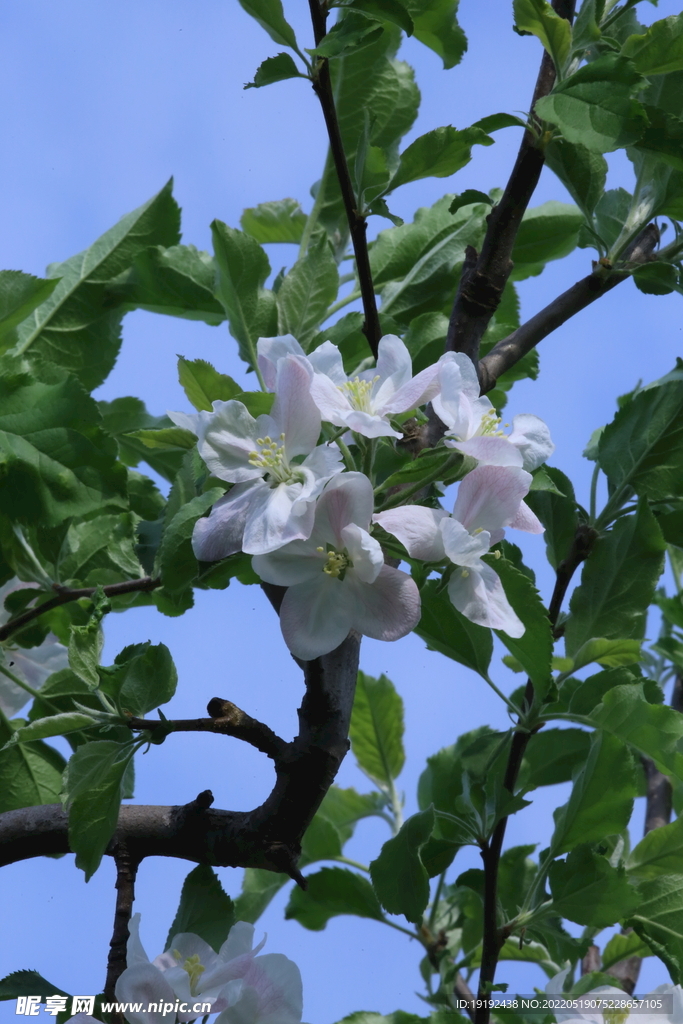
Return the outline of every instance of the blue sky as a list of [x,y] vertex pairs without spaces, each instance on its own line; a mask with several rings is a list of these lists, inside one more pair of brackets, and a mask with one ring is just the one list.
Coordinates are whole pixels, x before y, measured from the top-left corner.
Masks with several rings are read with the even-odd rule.
[[[326,144],[318,103],[305,81],[290,81],[262,90],[241,90],[261,61],[279,49],[233,0],[119,0],[117,4],[79,0],[6,0],[0,9],[0,98],[5,145],[0,170],[0,266],[41,275],[46,265],[75,254],[174,176],[176,197],[183,209],[183,242],[210,249],[209,223],[216,217],[236,227],[243,207],[292,195],[310,209],[309,186],[319,175]],[[645,297],[628,281],[541,343],[541,379],[516,385],[508,411],[533,412],[547,420],[558,448],[552,461],[575,480],[580,500],[586,502],[591,469],[580,454],[591,432],[614,415],[615,396],[669,371],[681,349],[681,297]],[[257,587],[198,593],[195,608],[180,619],[167,619],[152,609],[139,609],[107,620],[105,662],[127,643],[148,640],[168,643],[179,669],[181,686],[165,713],[173,717],[201,716],[211,696],[227,697],[286,736],[294,734],[302,681],[283,644],[273,613]],[[113,914],[113,866],[107,861],[87,887],[67,856],[12,865],[0,874],[0,898],[7,913],[0,974],[30,966],[64,989],[85,994],[102,989]],[[331,1024],[356,1009],[427,1011],[418,998],[420,948],[375,922],[337,917],[319,934],[283,920],[281,895],[258,924],[269,935],[267,951],[290,955],[303,971],[306,1021]],[[508,0],[462,0],[460,19],[470,43],[461,67],[445,73],[436,55],[409,39],[400,55],[415,65],[424,103],[411,138],[441,124],[465,127],[486,114],[527,108],[541,54],[537,40],[513,34]],[[408,814],[415,809],[415,786],[426,756],[478,725],[506,726],[505,708],[483,683],[412,636],[394,645],[364,642],[361,667],[371,674],[388,673],[405,701],[407,764],[399,784],[406,793]],[[209,359],[221,370],[243,380],[245,371],[225,326],[217,328],[138,312],[125,319],[122,356],[97,397],[139,396],[153,413],[189,407],[176,378],[176,354]],[[182,804],[209,787],[219,807],[246,810],[260,802],[272,786],[270,762],[250,748],[222,737],[172,738],[138,759],[138,802]],[[518,144],[518,132],[506,129],[453,180],[428,180],[401,188],[391,208],[407,218],[448,191],[503,186]],[[161,950],[189,864],[159,858],[142,864],[139,888],[143,940],[151,957]],[[590,269],[591,252],[579,250],[520,286],[523,316],[529,316]],[[566,797],[557,790],[541,790],[530,809],[510,821],[508,843],[545,843],[552,825],[551,810]],[[389,835],[383,822],[369,820],[361,825],[347,853],[367,863]],[[538,969],[503,965],[499,976],[522,992],[541,982]],[[523,539],[546,599],[552,586],[540,539]],[[305,3],[285,0],[285,10],[304,45],[311,45]],[[550,172],[545,170],[533,203],[568,198]],[[665,968],[653,959],[645,964],[640,991],[666,980]],[[663,0],[656,10],[646,3],[640,8],[644,22],[678,12],[677,2]],[[631,184],[630,164],[615,156],[610,186]],[[348,757],[338,783],[370,788]],[[269,247],[274,272],[294,259],[293,247]],[[239,892],[240,871],[223,869],[218,872],[229,894]],[[519,682],[501,665],[495,679],[508,691]],[[459,856],[453,874],[479,864],[473,852]],[[0,1020],[15,1019],[12,1004],[0,1004]]]

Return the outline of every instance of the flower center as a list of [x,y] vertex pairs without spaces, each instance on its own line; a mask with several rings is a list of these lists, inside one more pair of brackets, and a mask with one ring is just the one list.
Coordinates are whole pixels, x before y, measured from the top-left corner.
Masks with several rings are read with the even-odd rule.
[[501,422],[502,418],[496,414],[495,409],[491,409],[484,414],[477,432],[478,435],[497,436],[505,436],[503,431],[497,428]]
[[[347,569],[353,567],[353,563],[349,558],[345,551],[338,552],[328,544],[327,551],[327,558],[322,571],[329,576],[343,581]],[[325,548],[318,546],[317,551],[321,553],[325,553]]]
[[278,442],[268,437],[255,439],[260,450],[249,453],[249,462],[255,468],[265,470],[264,474],[271,487],[275,487],[281,483],[291,484],[297,482],[303,482],[303,474],[296,468],[291,466],[286,455],[284,440],[286,435],[282,432]]
[[[190,982],[190,987],[192,994],[196,994],[196,985],[199,979],[206,969],[200,960],[199,954],[195,954],[185,959],[181,966],[187,972]],[[182,961],[182,954],[177,950],[173,950],[173,955],[178,961]]]
[[338,386],[338,389],[344,393],[352,406],[355,410],[372,413],[371,403],[372,391],[375,384],[379,379],[379,375],[377,375],[371,380],[361,380],[358,376]]

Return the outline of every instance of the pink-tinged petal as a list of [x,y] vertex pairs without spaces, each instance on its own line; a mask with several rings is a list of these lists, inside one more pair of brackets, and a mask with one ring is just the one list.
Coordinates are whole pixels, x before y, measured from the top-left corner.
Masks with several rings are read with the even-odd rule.
[[509,525],[514,528],[535,534],[539,534],[544,532],[544,528],[539,520],[526,503],[522,500],[517,513]]
[[353,564],[352,573],[363,582],[369,585],[375,581],[384,563],[384,557],[380,544],[366,531],[353,522],[342,529],[342,540],[350,558]]
[[269,391],[275,391],[277,376],[277,364],[279,360],[291,354],[305,357],[305,352],[297,340],[291,335],[285,335],[268,338],[259,338],[257,344],[257,360],[266,386]]
[[351,430],[366,437],[372,438],[385,436],[402,437],[401,433],[395,430],[383,415],[364,412],[359,410],[352,409],[339,416],[343,421],[342,425],[346,425]]
[[201,413],[198,417],[198,451],[213,475],[226,481],[238,483],[258,478],[264,471],[249,464],[249,455],[258,448],[256,438],[259,434],[257,422],[241,402],[231,400],[226,402],[213,402],[214,409],[213,413]]
[[255,481],[236,485],[213,505],[209,516],[201,518],[195,524],[192,539],[192,547],[195,557],[201,561],[216,561],[241,550],[247,514],[251,504],[260,493],[270,490],[263,480],[259,479]]
[[466,569],[454,572],[448,583],[448,594],[453,605],[468,619],[476,624],[504,631],[513,638],[522,637],[525,627],[509,604],[499,577],[490,567],[483,565],[480,570]]
[[344,385],[348,379],[344,369],[342,358],[338,347],[327,340],[307,356],[316,374],[321,374],[330,378],[335,385]]
[[310,389],[311,396],[318,409],[323,420],[338,426],[345,426],[344,414],[349,412],[352,407],[346,395],[329,377],[319,373],[315,373],[311,382]]
[[215,1024],[299,1024],[302,1015],[303,1001],[300,972],[294,963],[282,954],[267,954],[252,960],[242,976],[243,987],[238,999],[216,1019]]
[[344,547],[342,532],[343,528],[353,522],[366,531],[369,527],[374,505],[374,496],[371,482],[363,473],[349,472],[334,477],[330,480],[317,504],[315,522],[315,535],[324,538],[325,542],[338,545],[340,549]]
[[523,458],[523,466],[525,470],[532,471],[545,462],[555,450],[555,446],[551,439],[549,428],[542,419],[532,414],[521,414],[514,417],[512,423],[513,430],[509,437],[509,441],[518,448]]
[[276,398],[271,411],[271,417],[278,425],[278,433],[285,432],[285,448],[288,458],[309,454],[317,444],[321,426],[320,414],[311,395],[311,383],[314,375],[311,367],[306,359],[298,356],[289,355],[279,361],[277,365]]
[[[224,961],[228,961],[238,957],[252,952],[254,934],[255,929],[253,924],[241,921],[237,921],[232,927],[225,941],[222,945],[219,951],[219,955]],[[259,950],[265,943],[265,937],[258,948]]]
[[355,611],[352,592],[346,585],[349,579],[348,572],[344,581],[330,576],[321,571],[315,578],[289,587],[284,596],[280,611],[280,624],[285,642],[294,656],[304,660],[312,660],[336,649],[346,638],[351,629]]
[[292,541],[306,539],[310,536],[314,523],[315,505],[313,501],[307,503],[299,500],[301,493],[301,484],[282,484],[272,487],[254,488],[253,498],[247,510],[242,545],[242,550],[246,553],[255,555],[264,554],[274,551]]
[[480,568],[480,558],[489,551],[491,543],[490,534],[485,530],[471,535],[460,522],[453,518],[448,517],[440,522],[440,526],[446,555],[456,565]]
[[423,370],[410,380],[403,384],[386,403],[380,406],[380,399],[378,394],[374,403],[377,410],[386,413],[400,413],[419,407],[434,398],[439,391],[439,364],[434,364]]
[[364,635],[377,640],[394,641],[406,635],[416,626],[420,618],[421,610],[419,590],[413,579],[402,571],[383,564],[377,579],[371,584],[366,584],[355,578],[352,571],[348,573],[344,583],[349,585],[349,599],[352,610],[352,627]]
[[158,1011],[126,1011],[126,1019],[132,1024],[168,1024],[169,1017],[163,1013],[163,1005],[169,1003],[174,1007],[176,1000],[175,991],[165,979],[164,974],[150,963],[139,963],[134,966],[126,969],[119,978],[115,987],[116,1001],[130,1003],[139,1003],[146,1007],[151,1003],[161,1005],[162,1009]]
[[362,379],[371,379],[379,375],[378,387],[375,393],[375,399],[381,394],[383,402],[388,400],[398,389],[409,381],[412,375],[412,363],[410,354],[405,344],[397,335],[387,335],[379,340],[377,365],[375,370],[366,371],[361,375]]
[[255,555],[252,559],[252,567],[259,577],[265,582],[280,586],[291,586],[322,576],[327,557],[326,552],[318,552],[311,538],[307,541],[294,541],[284,547],[265,555]]
[[464,454],[476,459],[481,465],[522,467],[523,459],[519,448],[509,442],[506,437],[484,436],[478,436],[466,441],[459,442],[446,439],[444,443],[449,447],[455,448]]
[[445,511],[414,505],[408,505],[376,514],[372,519],[402,543],[410,556],[427,561],[442,561],[446,555],[439,525],[449,515]]
[[532,479],[531,475],[518,467],[486,466],[479,465],[465,477],[459,485],[453,516],[461,522],[470,533],[479,528],[492,533],[510,524],[518,512],[521,501],[528,492]]

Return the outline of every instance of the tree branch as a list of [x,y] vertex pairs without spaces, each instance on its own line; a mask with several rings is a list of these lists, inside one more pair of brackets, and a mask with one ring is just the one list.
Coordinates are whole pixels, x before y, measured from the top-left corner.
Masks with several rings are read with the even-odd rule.
[[[334,100],[328,59],[319,59],[313,71],[313,88],[320,102],[329,138],[330,150],[336,171],[350,232],[356,263],[356,267],[361,293],[365,319],[362,330],[368,341],[373,356],[377,358],[381,330],[370,266],[366,234],[368,220],[358,212],[356,197],[346,158]],[[315,43],[317,47],[326,34],[327,7],[318,0],[309,0]]]
[[[0,627],[0,642],[5,640],[11,635],[46,612],[65,604],[84,598],[92,597],[97,592],[98,587],[91,587],[75,589],[68,588],[53,584],[53,588],[58,591],[58,595],[22,613]],[[161,586],[161,578],[144,577],[103,586],[102,590],[106,596],[112,597],[134,592],[145,592],[153,590]],[[37,590],[37,595],[43,592]]]
[[[501,375],[517,363],[542,340],[573,316],[632,275],[630,270],[613,269],[596,263],[594,271],[559,296],[527,322],[498,343],[478,364],[482,395],[492,389]],[[660,234],[656,224],[649,224],[640,234],[629,251],[626,258],[630,264],[642,264],[650,261],[659,239]]]
[[[115,998],[115,987],[118,979],[126,968],[127,963],[126,956],[129,933],[129,926],[135,894],[135,881],[138,863],[130,854],[125,843],[121,842],[116,847],[113,852],[117,873],[116,887],[117,895],[113,931],[110,947],[104,993],[105,1000],[112,1002]],[[124,1013],[113,1013],[112,1024],[125,1024]]]
[[[448,329],[446,350],[466,353],[474,363],[478,363],[480,342],[501,300],[506,283],[513,268],[511,256],[521,222],[540,177],[545,158],[537,133],[527,129],[524,133],[516,161],[502,197],[487,218],[487,230],[479,255],[473,248],[466,258]],[[533,113],[536,102],[551,91],[556,77],[552,58],[544,52],[531,104],[532,117],[538,130],[543,126]],[[552,5],[556,13],[572,22],[576,0],[553,0]]]

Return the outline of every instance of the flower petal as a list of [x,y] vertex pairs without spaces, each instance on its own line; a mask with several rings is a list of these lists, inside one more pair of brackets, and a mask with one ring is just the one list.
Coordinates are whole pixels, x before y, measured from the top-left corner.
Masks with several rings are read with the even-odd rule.
[[545,422],[533,414],[521,414],[514,417],[512,423],[513,430],[509,436],[509,441],[519,449],[523,459],[523,468],[528,471],[532,471],[545,462],[555,450],[555,446],[551,439],[549,428]]
[[341,425],[346,425],[351,430],[366,437],[372,438],[386,436],[400,437],[403,435],[394,429],[386,418],[381,414],[370,413],[355,409],[351,409],[347,412],[338,415],[342,421]]
[[219,955],[224,961],[228,961],[252,951],[255,928],[253,924],[241,921],[238,921],[232,926],[226,939],[219,950]]
[[448,591],[451,602],[466,618],[477,624],[506,632],[510,637],[519,638],[524,634],[525,627],[509,604],[499,577],[489,566],[484,565],[479,569],[464,569],[453,573],[448,584]]
[[407,505],[373,515],[373,520],[398,539],[404,546],[410,556],[427,561],[441,561],[446,556],[439,525],[444,518],[448,518],[448,512],[416,505]]
[[255,495],[262,491],[270,490],[262,479],[236,485],[214,504],[209,516],[198,519],[193,530],[192,547],[195,557],[201,561],[216,561],[241,550],[247,514]]
[[279,361],[277,365],[276,396],[271,412],[271,417],[278,425],[279,431],[285,434],[285,448],[288,458],[303,454],[308,455],[317,444],[321,426],[320,413],[311,395],[311,383],[314,375],[309,361],[299,356],[289,355]]
[[306,539],[310,536],[314,521],[315,505],[313,501],[307,502],[301,501],[302,485],[298,483],[288,485],[283,483],[273,487],[265,486],[252,488],[252,499],[247,510],[242,545],[242,549],[245,553],[257,555],[271,552],[294,540]]
[[258,448],[256,441],[259,431],[257,422],[242,403],[234,400],[224,402],[214,401],[212,413],[202,412],[196,417],[197,423],[198,451],[212,474],[220,479],[236,483],[258,478],[263,475],[263,470],[249,464],[249,455]]
[[479,568],[481,556],[489,551],[491,544],[491,535],[486,531],[480,531],[472,536],[459,521],[451,517],[447,517],[440,522],[440,528],[446,554],[454,564],[462,566]]
[[316,578],[323,573],[323,568],[326,562],[326,553],[316,551],[316,545],[309,541],[294,541],[279,549],[267,554],[255,555],[252,559],[252,568],[265,582],[280,586],[290,586]]
[[342,528],[342,540],[353,564],[352,573],[364,583],[370,584],[375,581],[384,563],[384,557],[380,544],[366,531],[353,522]]
[[366,371],[361,375],[362,379],[371,379],[375,376],[379,376],[378,386],[373,396],[380,406],[389,401],[391,397],[400,387],[408,382],[412,376],[412,363],[410,353],[404,342],[397,335],[386,335],[380,339],[378,346],[378,355],[376,369]]
[[387,565],[383,565],[377,578],[372,584],[361,583],[350,571],[344,582],[348,587],[349,596],[345,599],[352,601],[352,627],[364,635],[377,640],[394,641],[406,635],[416,626],[420,618],[421,608],[419,591],[414,581],[408,574]]
[[342,532],[343,528],[353,522],[366,531],[369,527],[374,505],[374,496],[371,482],[364,474],[356,472],[348,472],[333,477],[327,485],[317,504],[314,535],[323,539],[327,542],[338,545],[340,549],[344,547]]
[[275,391],[277,376],[277,365],[279,360],[291,354],[305,357],[305,352],[299,343],[290,333],[288,335],[265,338],[259,338],[257,344],[257,360],[266,386],[269,391]]
[[149,958],[146,953],[140,939],[139,931],[141,918],[141,914],[138,912],[132,915],[129,924],[129,935],[126,947],[126,958],[127,966],[131,967],[138,963],[149,963]]
[[510,523],[510,527],[534,534],[539,534],[544,532],[544,528],[542,524],[526,503],[522,501],[514,518]]
[[453,515],[471,532],[478,527],[492,533],[510,524],[518,512],[521,501],[528,492],[532,479],[530,475],[521,468],[508,466],[478,466],[460,482]]
[[342,417],[352,409],[351,405],[346,395],[329,377],[319,373],[315,373],[311,381],[310,392],[323,420],[338,426],[344,426],[346,421]]
[[446,438],[444,442],[446,446],[457,449],[464,454],[476,459],[481,465],[508,466],[522,467],[523,460],[521,452],[517,446],[510,444],[508,438],[482,435],[463,441],[454,441]]
[[329,341],[326,341],[307,356],[316,374],[321,374],[330,378],[335,385],[343,385],[347,380],[340,351],[338,347]]
[[432,401],[434,410],[442,421],[456,437],[466,441],[479,430],[483,417],[493,409],[490,399],[479,397],[480,387],[476,371],[471,360],[462,353],[454,353],[452,359],[440,361],[439,366],[440,393],[435,396]]
[[163,1012],[163,1003],[170,1003],[175,1006],[176,994],[160,970],[149,963],[139,963],[124,971],[116,982],[115,991],[116,998],[119,1002],[136,1003],[147,1006],[151,1003],[162,1006],[160,1011],[135,1011],[130,1009],[126,1010],[126,1019],[132,1024],[168,1024],[168,1018]]
[[352,627],[352,622],[356,611],[353,592],[347,585],[351,577],[348,573],[344,581],[321,572],[316,577],[289,587],[284,596],[280,611],[280,624],[284,639],[294,656],[306,661],[315,659],[336,649],[346,638]]
[[439,364],[437,363],[426,368],[398,388],[391,398],[380,406],[380,395],[377,396],[374,404],[377,411],[385,413],[401,413],[418,407],[430,401],[439,392]]

